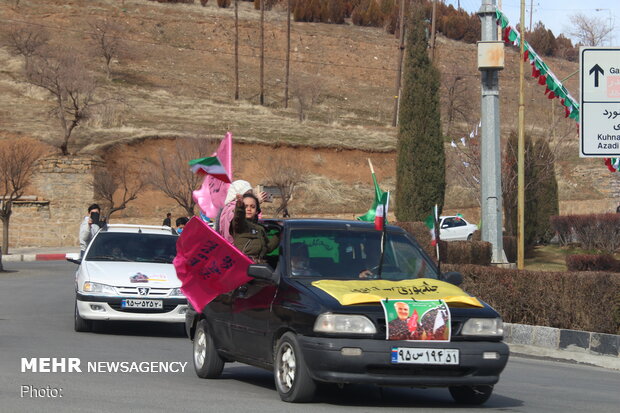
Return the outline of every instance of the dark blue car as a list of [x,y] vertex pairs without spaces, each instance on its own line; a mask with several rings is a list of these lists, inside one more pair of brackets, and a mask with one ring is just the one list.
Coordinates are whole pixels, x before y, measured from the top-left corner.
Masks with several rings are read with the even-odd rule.
[[[391,281],[398,283],[414,281],[425,287],[414,290],[421,293],[408,298],[422,298],[425,291],[433,291],[440,286],[454,287],[463,281],[459,273],[439,274],[435,265],[410,234],[395,226],[387,226],[385,233],[375,230],[373,225],[357,221],[305,219],[265,221],[267,228],[281,233],[279,247],[268,259],[268,263],[249,266],[248,274],[253,280],[229,293],[220,295],[200,312],[189,310],[186,319],[187,333],[193,341],[195,371],[200,378],[219,378],[226,362],[236,361],[274,371],[277,391],[283,401],[302,402],[312,400],[317,382],[344,384],[351,383],[376,384],[382,386],[447,387],[456,402],[468,404],[482,404],[489,398],[509,357],[508,347],[503,342],[502,320],[497,312],[483,301],[477,306],[449,302],[450,340],[414,340],[412,336],[388,336],[385,311],[380,302],[342,303],[333,291],[323,287],[324,281],[355,282],[356,290],[362,293],[377,289],[378,282]],[[404,298],[413,291],[401,288]]]

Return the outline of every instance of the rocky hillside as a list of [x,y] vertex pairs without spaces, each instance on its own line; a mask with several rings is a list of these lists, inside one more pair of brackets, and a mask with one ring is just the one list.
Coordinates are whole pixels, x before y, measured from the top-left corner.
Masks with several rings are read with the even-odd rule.
[[[294,155],[305,161],[319,187],[329,183],[337,193],[352,193],[321,212],[360,211],[370,196],[366,157],[382,156],[377,174],[388,189],[395,184],[393,159],[396,131],[392,126],[397,39],[379,29],[345,25],[292,23],[290,95],[289,108],[284,107],[286,15],[279,6],[265,15],[265,105],[259,106],[259,14],[251,3],[240,2],[239,25],[240,100],[234,100],[234,9],[219,9],[214,1],[207,4],[166,4],[142,0],[25,0],[0,2],[0,37],[17,27],[46,30],[53,50],[65,48],[87,59],[87,68],[97,79],[96,99],[101,102],[89,120],[75,129],[70,152],[106,154],[111,146],[130,145],[134,157],[161,145],[161,138],[190,137],[221,137],[229,129],[237,141],[256,153],[292,146]],[[559,161],[557,165],[562,212],[597,212],[614,208],[620,193],[617,180],[605,169],[600,160],[578,159],[576,123],[564,118],[561,105],[544,97],[544,88],[530,78],[527,64],[526,113],[527,129],[533,136],[550,140],[558,149]],[[447,138],[449,192],[446,202],[447,209],[476,208],[477,203],[460,186],[451,165],[458,161],[450,144],[473,131],[479,120],[480,81],[476,63],[476,46],[439,38],[435,58],[442,73],[443,128]],[[57,120],[49,114],[54,103],[46,92],[25,82],[23,57],[12,55],[5,42],[0,49],[0,137],[31,136],[56,145],[62,134]],[[502,135],[506,135],[517,126],[518,50],[507,47],[506,68],[500,75]],[[111,61],[110,78],[106,76],[104,60],[96,54],[92,38],[93,23],[106,19],[120,27],[121,53]],[[547,63],[574,96],[578,96],[577,64],[550,58]],[[325,156],[319,151],[335,152],[335,167],[325,167]],[[247,177],[252,167],[238,167],[239,177]],[[456,108],[453,121],[447,122],[450,102]],[[307,198],[321,205],[321,194]],[[303,113],[306,119],[300,122],[300,101],[304,102]],[[449,98],[449,88],[457,88],[456,98]],[[161,210],[174,206],[161,199]]]

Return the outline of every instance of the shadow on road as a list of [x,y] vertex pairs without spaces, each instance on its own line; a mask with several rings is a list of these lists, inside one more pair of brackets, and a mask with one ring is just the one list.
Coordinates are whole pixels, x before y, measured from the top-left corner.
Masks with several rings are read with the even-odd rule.
[[[314,403],[342,406],[386,407],[449,408],[472,407],[468,406],[455,404],[446,388],[430,388],[426,389],[393,387],[382,387],[370,385],[346,385],[342,386],[326,383],[319,383]],[[220,380],[234,380],[274,391],[274,397],[278,397],[275,386],[273,373],[265,370],[249,366],[237,365],[231,367],[226,366]],[[486,404],[475,408],[511,408],[523,406],[523,401],[494,393]]]
[[101,322],[94,322],[93,327],[93,332],[99,334],[103,334],[129,336],[170,337],[187,338],[185,331],[185,327],[184,323],[141,322],[111,321],[105,321]]

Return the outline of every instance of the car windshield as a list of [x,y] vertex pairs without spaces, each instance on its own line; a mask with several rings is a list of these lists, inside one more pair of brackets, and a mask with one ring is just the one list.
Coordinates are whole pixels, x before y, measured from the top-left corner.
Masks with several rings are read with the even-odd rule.
[[176,254],[176,243],[177,237],[169,235],[141,233],[133,233],[104,232],[98,234],[93,240],[86,256],[86,260],[91,261],[111,261],[134,262],[171,263]]
[[381,252],[381,232],[370,230],[296,229],[291,231],[289,274],[294,277],[301,276],[329,279],[351,279],[378,278],[390,280],[399,280],[421,278],[437,278],[436,268],[425,253],[405,234],[387,232],[384,256],[380,275],[379,271]]

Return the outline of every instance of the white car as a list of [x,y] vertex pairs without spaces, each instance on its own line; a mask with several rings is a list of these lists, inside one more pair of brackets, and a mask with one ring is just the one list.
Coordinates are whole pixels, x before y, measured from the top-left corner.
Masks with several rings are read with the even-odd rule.
[[478,230],[478,226],[467,222],[463,217],[456,215],[458,216],[441,216],[439,220],[440,222],[440,239],[446,241],[467,240],[471,240],[473,237],[473,233]]
[[151,321],[177,323],[184,323],[187,309],[187,301],[180,289],[181,285],[172,262],[176,254],[176,242],[178,238],[169,227],[117,224],[111,224],[97,233],[89,245],[82,259],[77,255],[67,254],[67,260],[79,264],[75,278],[75,331],[91,331],[93,321],[115,320],[124,321]]

